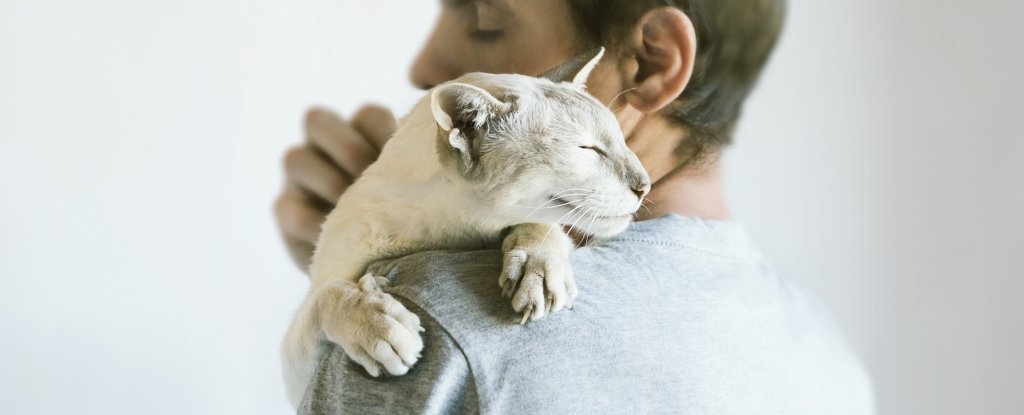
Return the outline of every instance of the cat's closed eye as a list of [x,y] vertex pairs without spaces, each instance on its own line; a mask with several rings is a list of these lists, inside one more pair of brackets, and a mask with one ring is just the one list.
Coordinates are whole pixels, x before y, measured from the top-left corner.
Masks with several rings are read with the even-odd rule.
[[594,146],[580,145],[579,148],[596,152],[599,156],[603,157],[607,157],[607,153],[601,149],[599,148]]

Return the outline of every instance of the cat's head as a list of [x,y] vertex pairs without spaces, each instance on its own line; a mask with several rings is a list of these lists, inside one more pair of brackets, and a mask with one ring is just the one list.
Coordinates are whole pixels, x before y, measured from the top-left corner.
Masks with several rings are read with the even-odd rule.
[[602,49],[583,58],[577,58],[537,78],[520,75],[472,73],[436,87],[431,93],[431,110],[438,127],[438,149],[441,162],[469,185],[479,198],[491,204],[494,214],[511,222],[560,223],[594,236],[610,236],[625,230],[650,188],[649,176],[633,152],[628,149],[618,123],[610,110],[585,91],[584,83],[603,53]]

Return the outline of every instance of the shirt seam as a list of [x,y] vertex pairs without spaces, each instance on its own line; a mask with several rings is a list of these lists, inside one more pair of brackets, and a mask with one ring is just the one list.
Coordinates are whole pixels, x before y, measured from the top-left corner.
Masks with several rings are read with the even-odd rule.
[[475,405],[478,411],[481,412],[481,404],[480,389],[477,378],[474,373],[474,369],[472,363],[459,341],[453,336],[448,328],[432,313],[424,307],[419,302],[407,295],[388,291],[391,295],[402,298],[417,306],[421,310],[430,318],[434,320],[443,332],[443,335],[450,339],[457,349],[464,360],[472,382],[473,394],[476,400]]
[[709,250],[682,243],[674,242],[629,238],[616,238],[608,241],[611,242],[627,242],[644,243],[653,245],[673,247],[685,249],[701,253],[710,256],[735,261],[743,261],[748,259],[742,255],[727,254],[711,250]]

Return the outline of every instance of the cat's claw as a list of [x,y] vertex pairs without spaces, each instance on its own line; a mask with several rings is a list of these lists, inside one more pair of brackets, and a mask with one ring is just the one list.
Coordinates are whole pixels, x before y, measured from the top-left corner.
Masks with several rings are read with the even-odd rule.
[[351,359],[365,368],[368,374],[375,377],[385,374],[397,376],[406,374],[420,357],[423,345],[420,333],[424,331],[419,318],[393,297],[381,290],[381,280],[370,273],[360,279],[357,284],[340,282],[331,287],[332,295],[330,311],[324,315],[322,324],[326,338],[342,347]]
[[503,244],[504,258],[502,271],[498,282],[504,296],[512,299],[513,310],[524,314],[521,323],[542,318],[549,314],[571,306],[578,294],[569,262],[567,237],[561,230],[547,225],[524,224],[516,226],[510,233]]
[[502,290],[502,297],[511,298],[523,273],[524,268],[528,257],[526,251],[521,249],[514,249],[504,253],[502,274],[499,280],[499,285]]
[[531,314],[532,308],[528,308],[523,314],[523,316],[519,324],[521,325],[525,325],[527,321],[528,321]]

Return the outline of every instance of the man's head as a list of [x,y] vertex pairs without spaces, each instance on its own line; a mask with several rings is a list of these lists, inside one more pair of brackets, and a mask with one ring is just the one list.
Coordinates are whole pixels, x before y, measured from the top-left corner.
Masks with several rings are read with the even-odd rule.
[[687,135],[684,145],[677,149],[689,159],[716,151],[729,142],[743,102],[754,84],[781,30],[784,0],[442,0],[443,8],[438,24],[411,70],[412,82],[422,87],[429,87],[470,72],[539,74],[582,52],[600,45],[608,47],[608,54],[588,84],[590,92],[616,109],[626,106],[643,113],[658,114],[685,128]]

